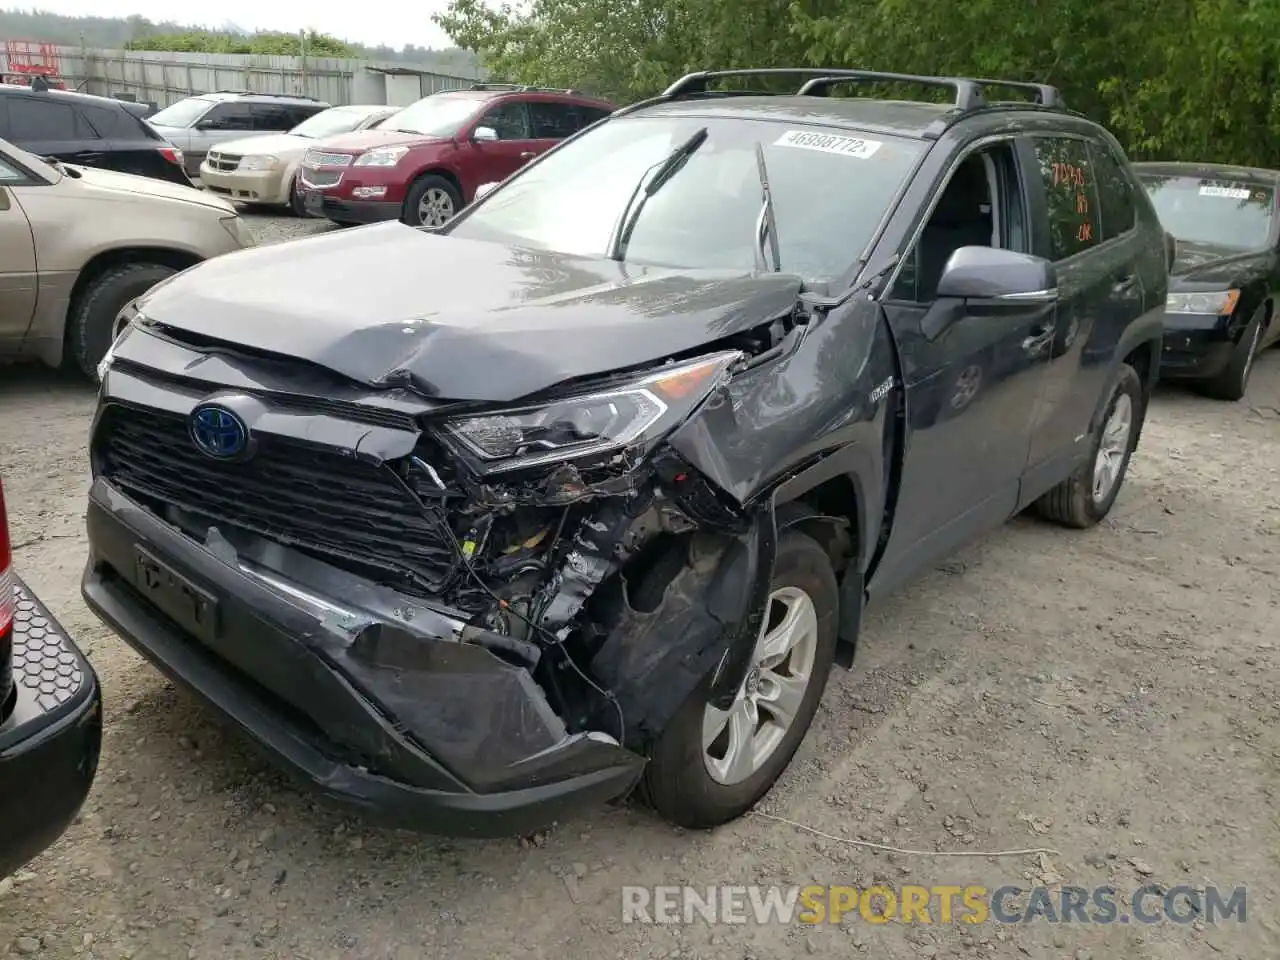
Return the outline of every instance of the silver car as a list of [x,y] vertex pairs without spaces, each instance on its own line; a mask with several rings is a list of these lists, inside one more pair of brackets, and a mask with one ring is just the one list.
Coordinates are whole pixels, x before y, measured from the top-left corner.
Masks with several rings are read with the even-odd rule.
[[297,95],[221,91],[185,98],[159,111],[146,119],[163,137],[183,152],[188,175],[198,177],[200,166],[210,148],[229,141],[253,136],[285,133],[312,116],[330,108],[330,104],[314,98]]

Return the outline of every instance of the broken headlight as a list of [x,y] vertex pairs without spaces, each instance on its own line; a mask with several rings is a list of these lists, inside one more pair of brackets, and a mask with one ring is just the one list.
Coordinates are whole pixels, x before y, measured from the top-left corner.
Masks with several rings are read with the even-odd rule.
[[442,429],[446,437],[478,460],[483,472],[501,472],[608,453],[651,442],[677,426],[697,408],[741,354],[736,351],[725,351],[684,363],[673,364],[644,377],[596,391],[512,409],[447,421]]

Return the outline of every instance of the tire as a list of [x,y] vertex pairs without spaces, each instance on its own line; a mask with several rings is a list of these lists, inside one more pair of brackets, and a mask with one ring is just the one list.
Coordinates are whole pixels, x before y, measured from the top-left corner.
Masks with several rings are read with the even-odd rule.
[[[405,199],[401,220],[410,226],[441,225],[461,210],[463,204],[461,195],[455,186],[444,177],[432,173],[421,177],[412,185]],[[449,214],[444,219],[434,220],[424,220],[421,213],[424,202],[434,202],[435,208],[442,211],[447,200]]]
[[1249,380],[1264,331],[1266,309],[1265,305],[1258,308],[1243,332],[1227,366],[1217,377],[1198,385],[1199,392],[1210,398],[1228,401],[1238,401],[1245,396]]
[[90,282],[75,301],[68,319],[67,346],[67,360],[96,383],[97,367],[116,335],[115,324],[119,313],[129,302],[143,294],[156,284],[177,272],[174,268],[156,263],[136,262],[110,268]]
[[295,176],[291,182],[289,189],[289,208],[291,212],[295,217],[304,218],[308,217],[302,195],[298,187],[297,177]]
[[[770,598],[783,594],[801,609],[805,597],[813,606],[812,641],[798,643],[785,661],[772,666],[802,669],[809,677],[789,725],[773,734],[775,746],[748,776],[736,778],[713,778],[703,745],[703,727],[713,670],[676,713],[654,745],[641,785],[641,795],[664,820],[691,829],[708,829],[736,819],[752,808],[770,789],[789,764],[809,728],[829,676],[836,648],[838,623],[838,585],[828,555],[814,539],[791,530],[779,541]],[[754,681],[757,695],[768,692],[770,670]],[[760,718],[774,717],[767,707],[759,707]],[[719,749],[720,736],[711,745],[711,753]],[[753,684],[750,675],[739,697]],[[771,698],[761,696],[761,702],[767,704]],[[771,620],[774,609],[765,614]]]
[[[1085,529],[1098,523],[1109,513],[1122,486],[1145,414],[1145,401],[1142,382],[1134,368],[1123,362],[1111,386],[1104,412],[1091,437],[1091,455],[1072,475],[1042,496],[1036,503],[1036,512],[1043,518],[1072,528]],[[1109,485],[1101,496],[1095,495],[1096,472],[1105,450],[1114,462]],[[1127,436],[1118,435],[1119,425],[1114,418],[1128,406]]]

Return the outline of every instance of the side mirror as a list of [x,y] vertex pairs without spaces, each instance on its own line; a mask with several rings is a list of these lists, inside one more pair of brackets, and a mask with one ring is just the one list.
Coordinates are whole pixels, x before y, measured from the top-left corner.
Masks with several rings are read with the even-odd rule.
[[958,248],[947,261],[937,287],[937,296],[972,301],[1019,303],[1051,303],[1057,299],[1057,284],[1055,266],[1049,261],[1039,257],[1007,250],[982,246]]
[[473,202],[481,199],[498,186],[499,182],[489,182],[479,185],[476,189],[473,199]]
[[493,127],[481,126],[475,129],[472,135],[472,140],[479,142],[484,142],[497,141],[499,137],[497,132]]
[[1051,262],[1039,257],[1002,249],[983,246],[969,246],[956,249],[947,261],[937,286],[936,299],[921,321],[922,332],[927,339],[934,340],[967,312],[989,312],[994,310],[1052,304],[1058,299],[1056,269]]

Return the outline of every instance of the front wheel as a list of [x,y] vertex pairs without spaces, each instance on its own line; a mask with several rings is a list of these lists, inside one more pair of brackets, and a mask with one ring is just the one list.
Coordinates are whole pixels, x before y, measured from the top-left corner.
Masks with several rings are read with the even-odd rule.
[[1119,493],[1145,414],[1145,400],[1141,379],[1133,367],[1122,362],[1112,388],[1103,415],[1092,436],[1091,456],[1068,478],[1046,493],[1035,505],[1040,516],[1067,526],[1082,529],[1095,525],[1109,513]]
[[448,222],[462,208],[462,199],[458,191],[450,181],[438,175],[428,174],[417,180],[410,189],[404,203],[402,221],[411,226],[439,227]]
[[1258,308],[1240,338],[1225,369],[1215,378],[1200,385],[1201,392],[1210,398],[1236,402],[1245,396],[1250,376],[1264,330],[1266,306]]
[[791,530],[780,540],[763,628],[755,646],[751,667],[729,710],[720,710],[708,704],[710,673],[676,713],[655,745],[641,785],[644,797],[665,820],[690,829],[709,829],[740,817],[766,794],[789,764],[809,728],[831,670],[837,639],[838,585],[826,551],[810,537]]
[[96,382],[98,365],[122,329],[119,313],[133,300],[145,293],[153,286],[177,272],[175,268],[158,263],[134,262],[109,268],[90,282],[78,297],[70,313],[67,335],[67,360]]

